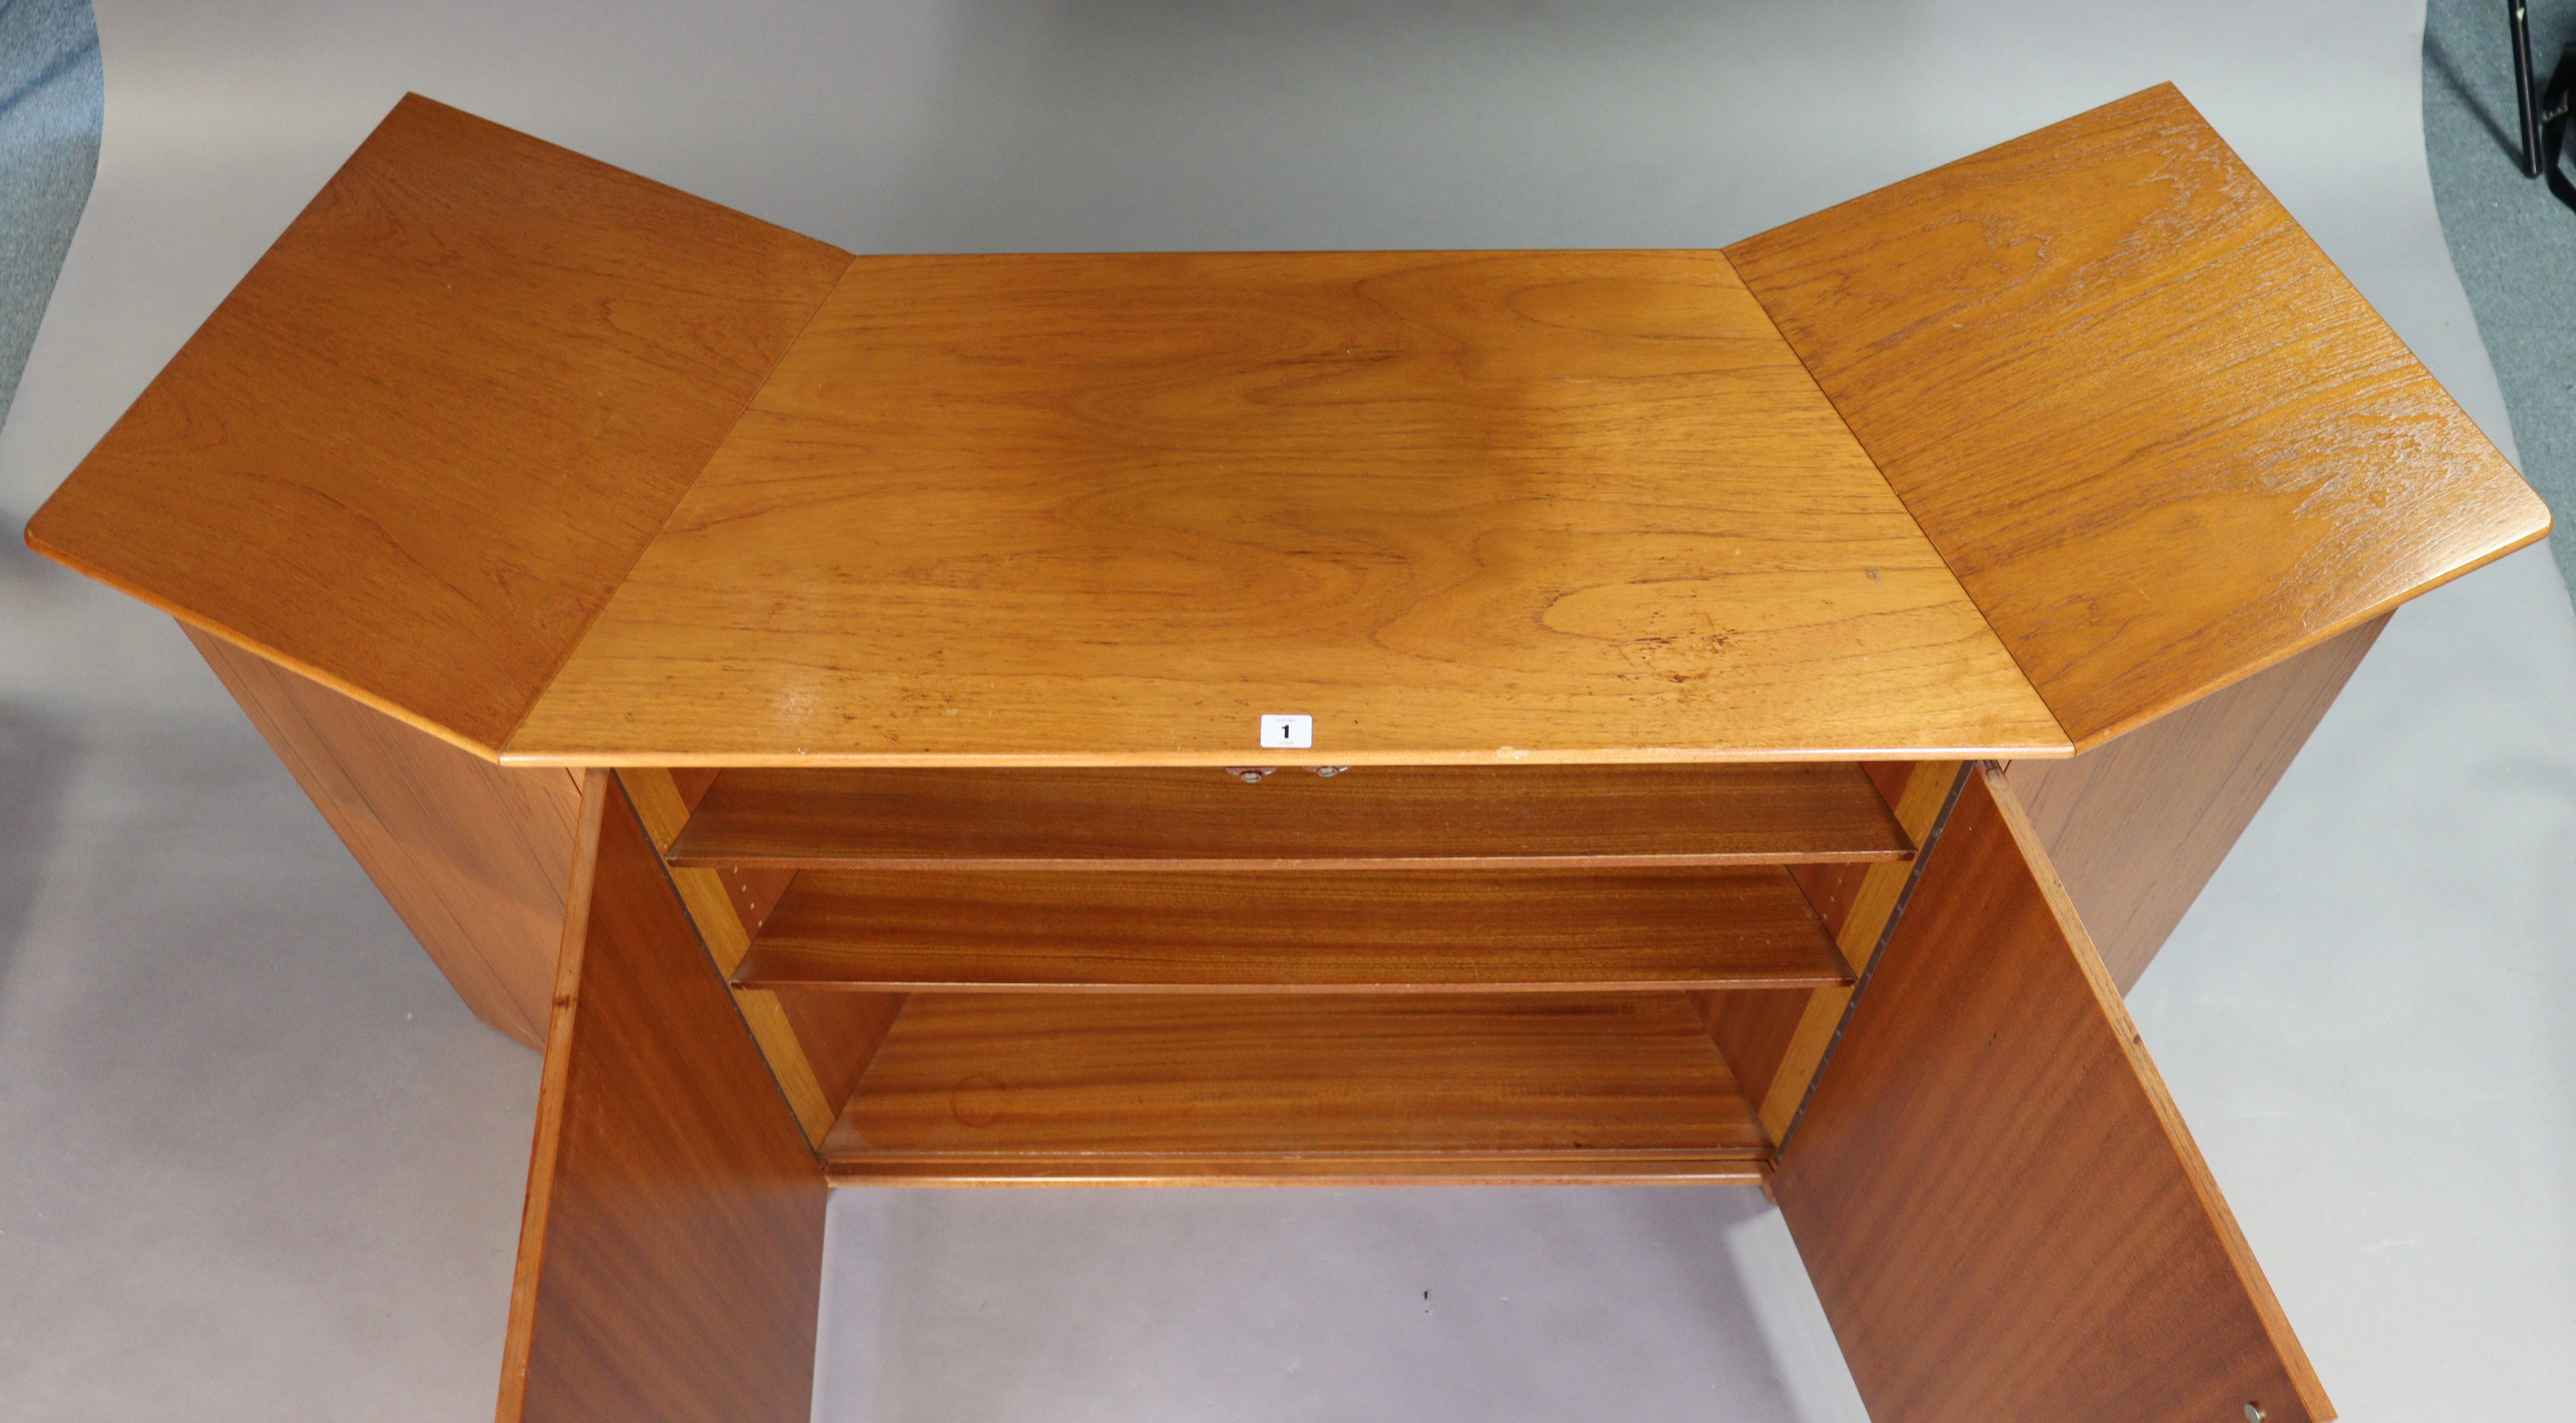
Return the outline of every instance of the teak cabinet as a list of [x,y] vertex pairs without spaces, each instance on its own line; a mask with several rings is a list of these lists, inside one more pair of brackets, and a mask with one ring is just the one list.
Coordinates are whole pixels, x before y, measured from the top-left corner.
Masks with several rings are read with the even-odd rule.
[[2312,1421],[2332,1411],[2120,1002],[2400,601],[2546,534],[2546,510],[2212,131],[2166,86],[1719,251],[852,256],[415,97],[398,105],[28,526],[34,548],[170,610],[472,1007],[546,1056],[500,1412],[503,1419],[800,1419],[808,1413],[826,1188],[910,1184],[1763,1183],[1783,1210],[1875,1418]]

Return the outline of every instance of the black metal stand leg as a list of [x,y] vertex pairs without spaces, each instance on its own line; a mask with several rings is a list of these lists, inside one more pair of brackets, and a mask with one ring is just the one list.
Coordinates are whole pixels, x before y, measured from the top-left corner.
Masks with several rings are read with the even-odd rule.
[[2541,133],[2540,160],[2552,192],[2571,208],[2576,208],[2576,182],[2571,182],[2561,162],[2571,117],[2571,105],[2576,103],[2576,43],[2571,43],[2561,54],[2560,61],[2540,99],[2537,121]]
[[2533,63],[2526,0],[2508,0],[2517,96],[2520,119],[2523,164],[2526,177],[2540,177],[2543,171],[2540,136],[2540,121],[2535,105]]

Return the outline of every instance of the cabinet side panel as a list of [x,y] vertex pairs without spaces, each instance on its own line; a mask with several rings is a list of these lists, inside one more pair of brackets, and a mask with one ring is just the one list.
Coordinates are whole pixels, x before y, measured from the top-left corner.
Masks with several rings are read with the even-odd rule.
[[510,769],[493,764],[256,655],[184,624],[182,628],[468,1006],[481,1020],[536,1049],[544,1046],[548,1006],[573,863],[580,797],[578,774],[555,768]]
[[1790,1052],[1812,1001],[1822,997],[1838,1003],[1848,990],[1820,989],[1791,989],[1754,991],[1695,991],[1691,997],[1746,1098],[1758,1107],[1765,1101]]
[[2249,823],[2388,620],[2382,617],[2068,761],[2015,761],[2008,775],[2114,982],[2123,993],[2133,986]]
[[2003,1423],[2080,1418],[2096,1423],[2239,1419],[2250,1402],[2272,1423],[2329,1419],[2329,1405],[2112,988],[1998,775],[1987,769],[1971,776],[1775,1175],[1775,1191],[1872,1416],[1886,1423]]
[[[902,995],[850,993],[824,995],[775,993],[761,988],[734,988],[735,1001],[812,1144],[819,1144],[835,1123],[848,1096],[902,1004]],[[667,866],[670,878],[720,972],[729,978],[740,967],[750,945],[799,872],[771,868]],[[645,767],[622,769],[615,774],[634,804],[657,855],[667,852],[715,778],[712,772]]]
[[[764,993],[776,1003],[804,1053],[822,1100],[831,1106],[835,1123],[907,1002],[910,995],[843,991]],[[748,997],[752,990],[737,990],[738,996]]]
[[[1774,1142],[1784,1142],[1853,995],[1847,987],[1824,987],[1801,993],[1781,992],[1701,996],[1701,1011]],[[1792,875],[1835,940],[1839,953],[1855,975],[1865,970],[1912,872],[1908,862],[1883,862],[1866,865],[1807,865],[1792,867]],[[1958,761],[1870,763],[1864,767],[1912,845],[1924,844],[1960,771]]]
[[558,981],[499,1414],[502,1423],[621,1419],[623,1423],[800,1423],[809,1416],[826,1192],[820,1168],[622,791],[604,774],[594,781],[603,804],[586,923]]

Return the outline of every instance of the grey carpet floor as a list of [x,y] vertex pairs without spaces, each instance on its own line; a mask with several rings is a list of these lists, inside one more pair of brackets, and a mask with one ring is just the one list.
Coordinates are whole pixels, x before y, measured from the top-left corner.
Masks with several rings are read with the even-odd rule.
[[[2501,0],[2429,0],[2423,53],[2423,120],[2427,153],[2442,229],[2504,394],[2524,474],[2550,504],[2559,522],[2551,546],[2571,587],[2576,582],[2576,378],[2576,213],[2522,171],[2509,30]],[[2538,82],[2545,82],[2566,43],[2576,40],[2576,0],[2531,0],[2529,12]]]
[[97,27],[88,0],[0,0],[0,420],[4,420],[95,176],[104,118],[104,84]]

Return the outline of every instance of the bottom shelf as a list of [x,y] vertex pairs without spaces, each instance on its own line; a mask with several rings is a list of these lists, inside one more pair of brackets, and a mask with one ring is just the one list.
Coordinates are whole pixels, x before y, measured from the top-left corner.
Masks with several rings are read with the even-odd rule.
[[896,1020],[823,1148],[836,1184],[1701,1182],[1761,1180],[1770,1145],[1688,997],[1682,993],[1345,996],[914,994]]

